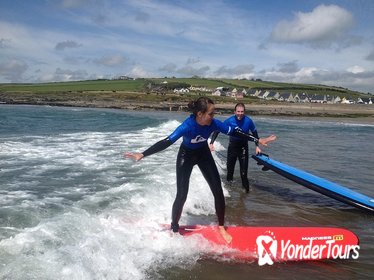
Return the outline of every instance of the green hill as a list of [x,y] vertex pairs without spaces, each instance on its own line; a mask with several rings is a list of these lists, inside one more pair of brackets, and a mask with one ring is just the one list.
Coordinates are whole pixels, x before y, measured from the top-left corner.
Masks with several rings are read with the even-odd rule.
[[[201,94],[208,94],[217,87],[221,87],[240,90],[245,89],[247,90],[252,89],[276,91],[281,93],[286,92],[295,94],[299,93],[318,94],[353,98],[362,97],[367,97],[370,95],[359,92],[350,90],[345,88],[320,85],[303,84],[281,83],[258,80],[234,79],[209,79],[194,77],[196,78],[160,78],[117,80],[95,80],[66,82],[44,83],[16,83],[0,84],[0,95],[25,96],[30,97],[34,95],[39,96],[57,97],[63,94],[65,98],[78,98],[82,95],[96,97],[115,96],[133,99],[152,100],[151,96],[145,97],[137,96],[138,94],[159,95],[171,95],[174,88],[188,87],[190,86],[206,88],[210,90]],[[188,95],[200,94],[198,92],[190,93]]]
[[[319,85],[280,83],[257,80],[255,81],[251,80],[219,79],[187,78],[153,78],[151,79],[121,80],[99,80],[85,81],[67,82],[45,83],[15,84],[0,84],[0,92],[4,93],[9,92],[21,92],[38,93],[47,92],[52,93],[61,92],[98,92],[102,91],[135,92],[145,92],[149,91],[151,86],[155,87],[164,85],[167,90],[171,90],[176,87],[183,86],[205,87],[211,89],[222,87],[242,89],[262,89],[280,92],[299,93],[314,93],[334,95],[342,97],[350,97],[367,96],[367,94],[339,87]],[[165,85],[167,81],[167,88]]]
[[[198,96],[208,95],[214,100],[218,113],[231,113],[233,106],[237,100],[229,96],[213,96],[211,92],[220,87],[230,91],[235,88],[239,91],[244,90],[265,90],[297,94],[304,93],[345,97],[353,99],[372,96],[367,94],[338,87],[319,85],[280,83],[259,80],[213,79],[191,78],[154,78],[152,79],[104,80],[47,83],[11,84],[0,84],[0,104],[19,104],[80,107],[111,108],[134,110],[148,110],[185,111],[187,103]],[[250,115],[318,116],[353,117],[373,116],[374,107],[361,104],[346,105],[342,104],[305,104],[268,100],[247,95],[241,102],[250,105]],[[196,88],[187,93],[179,94],[173,93],[175,88],[192,87]]]

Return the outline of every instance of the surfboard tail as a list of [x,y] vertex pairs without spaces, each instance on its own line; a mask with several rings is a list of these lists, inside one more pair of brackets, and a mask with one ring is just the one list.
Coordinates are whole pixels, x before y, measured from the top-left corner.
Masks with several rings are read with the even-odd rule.
[[207,225],[180,226],[180,234],[187,237],[192,236],[198,236],[211,243],[208,255],[217,255],[232,259],[236,261],[257,261],[259,266],[266,265],[271,265],[276,262],[297,261],[307,261],[331,259],[357,259],[359,256],[359,239],[354,233],[346,229],[329,227],[273,227],[227,226],[226,230],[232,237],[232,242],[228,245],[220,236],[217,226]]

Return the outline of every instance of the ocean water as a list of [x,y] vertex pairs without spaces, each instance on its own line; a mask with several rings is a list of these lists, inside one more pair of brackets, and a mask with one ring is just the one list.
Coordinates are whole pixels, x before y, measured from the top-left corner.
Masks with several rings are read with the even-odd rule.
[[[187,117],[186,113],[164,112],[141,112],[101,109],[0,105],[0,279],[276,279],[369,279],[374,277],[374,216],[300,186],[270,171],[265,172],[250,159],[249,176],[252,190],[248,195],[241,190],[238,170],[234,175],[236,179],[232,185],[225,185],[225,160],[227,137],[220,135],[216,144],[215,159],[223,180],[227,206],[225,224],[261,226],[323,226],[344,227],[356,233],[360,239],[360,257],[356,260],[334,260],[315,262],[289,262],[260,267],[256,262],[239,263],[228,259],[213,259],[205,256],[206,244],[201,245],[198,239],[188,239],[159,230],[161,224],[169,224],[172,204],[175,196],[175,161],[179,142],[162,152],[136,162],[123,157],[124,151],[141,151],[168,135]],[[262,150],[275,159],[307,171],[373,197],[374,161],[374,126],[340,120],[292,119],[254,116],[260,135],[277,134],[278,140]],[[181,218],[181,224],[216,224],[212,194],[198,169],[194,169],[191,179],[189,195]]]

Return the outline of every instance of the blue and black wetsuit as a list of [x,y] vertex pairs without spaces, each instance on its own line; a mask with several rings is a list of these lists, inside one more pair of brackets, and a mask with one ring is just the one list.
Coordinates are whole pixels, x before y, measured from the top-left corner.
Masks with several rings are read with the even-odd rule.
[[256,141],[251,135],[242,134],[230,126],[218,120],[214,119],[210,125],[202,126],[197,123],[194,115],[190,115],[181,125],[177,127],[175,131],[166,138],[158,142],[142,153],[145,157],[165,149],[175,142],[182,136],[183,140],[179,150],[176,163],[177,185],[177,192],[175,200],[173,204],[172,213],[172,220],[171,227],[174,232],[177,232],[179,228],[179,220],[181,216],[184,204],[187,198],[189,187],[189,181],[193,166],[197,164],[208,184],[213,194],[215,203],[215,208],[218,219],[219,226],[224,226],[225,206],[225,201],[218,171],[208,145],[207,140],[212,132],[217,131],[230,135],[237,135],[251,141]]
[[[247,175],[248,171],[248,162],[249,158],[248,145],[248,141],[240,137],[231,134],[229,142],[227,153],[227,181],[232,181],[236,162],[238,159],[240,167],[240,174],[243,188],[248,192],[249,190],[249,183]],[[255,138],[259,139],[259,137],[254,123],[250,117],[245,116],[240,120],[234,115],[225,120],[224,123],[232,127],[239,127],[243,132],[247,133],[251,133]],[[216,131],[212,137],[212,141],[214,141],[218,134]]]

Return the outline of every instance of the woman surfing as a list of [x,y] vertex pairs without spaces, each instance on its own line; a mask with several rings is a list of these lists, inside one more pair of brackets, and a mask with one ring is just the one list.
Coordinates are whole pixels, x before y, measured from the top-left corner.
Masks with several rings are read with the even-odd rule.
[[141,153],[126,152],[124,157],[131,158],[137,161],[165,149],[174,143],[180,138],[183,137],[177,157],[176,165],[177,187],[177,193],[172,207],[171,228],[172,232],[178,232],[179,228],[179,222],[188,193],[190,176],[194,165],[198,165],[213,194],[216,213],[218,220],[218,230],[227,243],[231,242],[232,238],[226,231],[224,226],[225,212],[225,200],[222,188],[220,176],[207,142],[209,137],[212,132],[217,131],[229,135],[233,135],[247,139],[249,141],[257,142],[265,146],[270,142],[275,140],[276,136],[272,135],[264,139],[258,139],[249,134],[244,133],[236,128],[225,124],[219,120],[214,118],[215,110],[214,102],[210,98],[204,97],[200,97],[196,101],[192,101],[187,105],[192,114],[166,138],[159,141]]

